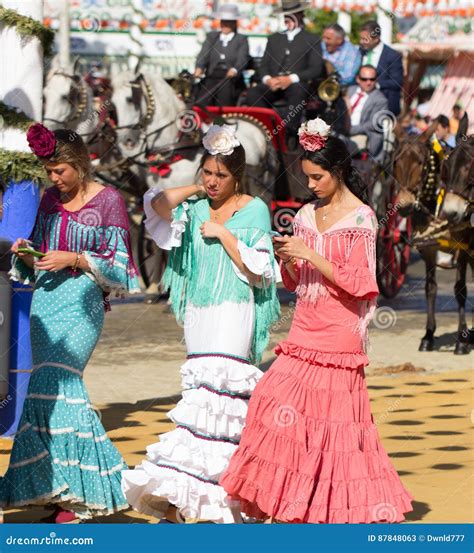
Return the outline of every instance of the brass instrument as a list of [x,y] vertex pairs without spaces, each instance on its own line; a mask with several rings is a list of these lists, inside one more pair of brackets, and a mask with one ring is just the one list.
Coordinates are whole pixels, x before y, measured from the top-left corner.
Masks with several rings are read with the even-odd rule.
[[319,84],[317,92],[319,97],[325,102],[331,103],[335,101],[339,96],[341,92],[341,87],[337,76],[334,72],[333,74],[329,75],[326,79]]

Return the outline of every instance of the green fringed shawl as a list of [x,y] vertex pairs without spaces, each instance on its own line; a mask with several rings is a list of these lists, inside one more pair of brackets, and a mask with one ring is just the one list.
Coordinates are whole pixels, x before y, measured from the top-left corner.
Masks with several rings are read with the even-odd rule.
[[[237,303],[250,302],[252,291],[249,284],[240,279],[235,272],[232,261],[218,239],[202,239],[199,227],[210,218],[209,199],[202,199],[181,203],[173,212],[173,221],[180,221],[184,229],[181,246],[171,250],[163,280],[165,289],[170,291],[171,306],[178,321],[183,323],[188,302],[199,307],[219,305],[226,301]],[[270,235],[271,225],[268,208],[262,200],[256,197],[224,224],[235,237],[249,247],[253,247],[263,238],[270,255],[273,260],[273,248]],[[269,340],[270,328],[278,319],[281,312],[274,280],[267,286],[262,278],[262,288],[254,286],[253,291],[255,307],[255,328],[250,360],[254,364],[258,364]]]

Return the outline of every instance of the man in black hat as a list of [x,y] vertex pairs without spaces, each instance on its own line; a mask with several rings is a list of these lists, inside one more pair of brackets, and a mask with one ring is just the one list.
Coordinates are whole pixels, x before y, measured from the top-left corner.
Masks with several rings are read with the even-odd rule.
[[195,103],[203,105],[232,106],[236,105],[238,98],[244,87],[242,72],[246,67],[249,61],[249,47],[247,37],[237,32],[240,15],[238,6],[234,4],[225,4],[217,12],[212,14],[213,18],[220,20],[221,31],[209,33],[197,58],[194,76],[199,78],[205,76],[198,89],[198,96]]
[[273,34],[269,37],[260,68],[261,83],[248,90],[247,102],[248,106],[272,107],[273,103],[284,97],[287,104],[286,113],[282,114],[284,119],[287,131],[291,135],[295,137],[304,113],[304,106],[309,94],[309,83],[323,76],[324,72],[320,38],[304,29],[304,11],[311,3],[292,0],[282,0],[282,6],[274,11],[275,14],[283,14],[285,19],[286,31]]

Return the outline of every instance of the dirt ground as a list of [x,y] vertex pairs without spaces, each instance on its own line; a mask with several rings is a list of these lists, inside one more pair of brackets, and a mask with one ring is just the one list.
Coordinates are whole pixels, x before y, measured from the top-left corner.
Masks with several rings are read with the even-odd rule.
[[[425,322],[421,265],[414,263],[407,284],[395,301],[381,301],[371,328],[370,365],[366,372],[373,413],[384,445],[407,488],[414,497],[414,511],[407,516],[408,522],[471,522],[473,518],[473,476],[472,425],[474,421],[472,386],[472,354],[458,357],[453,354],[455,332],[457,327],[456,307],[452,299],[452,273],[441,274],[438,305],[436,352],[422,353],[417,351]],[[183,329],[177,325],[166,304],[146,305],[138,297],[115,305],[107,317],[103,334],[85,374],[85,383],[106,429],[130,466],[140,463],[148,444],[157,441],[160,434],[173,428],[166,415],[178,400],[180,391],[179,367],[184,361]],[[273,348],[288,332],[294,308],[294,297],[282,291],[282,319],[272,330],[271,341],[261,368],[266,371],[274,358]],[[33,522],[45,515],[45,510],[38,508],[5,513],[5,522]],[[157,522],[131,510],[107,518],[97,519],[91,522]],[[0,438],[0,474],[4,473],[8,465],[11,440]]]

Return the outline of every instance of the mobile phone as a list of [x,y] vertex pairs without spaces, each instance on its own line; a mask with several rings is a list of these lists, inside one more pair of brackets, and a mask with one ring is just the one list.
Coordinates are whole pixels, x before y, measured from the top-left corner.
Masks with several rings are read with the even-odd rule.
[[271,236],[274,237],[282,237],[282,234],[281,233],[277,231],[271,230],[270,233]]
[[23,247],[22,248],[18,248],[18,252],[21,253],[26,254],[30,254],[34,256],[35,257],[41,258],[45,256],[46,254],[35,250],[31,248],[27,248]]

